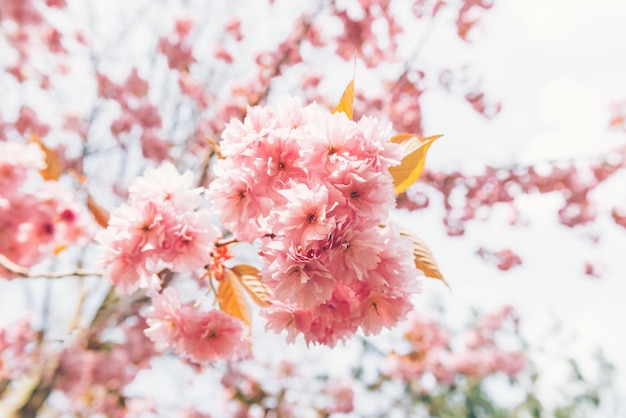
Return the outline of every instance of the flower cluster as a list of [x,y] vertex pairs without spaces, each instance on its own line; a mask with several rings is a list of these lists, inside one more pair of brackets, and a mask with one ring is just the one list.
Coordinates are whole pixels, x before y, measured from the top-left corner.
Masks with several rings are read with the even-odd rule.
[[211,224],[208,210],[199,208],[203,200],[200,189],[192,188],[192,173],[188,171],[181,176],[173,165],[166,163],[156,169],[148,168],[143,177],[136,178],[129,188],[129,202],[120,206],[111,213],[108,228],[98,234],[95,239],[101,243],[98,264],[107,267],[106,275],[115,286],[119,292],[130,293],[139,288],[147,288],[153,291],[160,290],[161,280],[156,273],[165,268],[175,272],[189,272],[204,267],[210,260],[210,253],[214,248],[214,244],[221,234],[218,228]]
[[[147,342],[142,332],[145,327],[145,323],[140,317],[138,321],[128,321],[118,325],[123,337],[116,340],[100,340],[101,336],[89,336],[85,333],[78,333],[73,340],[66,345],[58,357],[58,367],[55,372],[55,385],[59,398],[64,400],[58,406],[58,416],[66,416],[85,417],[89,416],[128,417],[128,418],[146,416],[150,403],[149,399],[143,400],[129,397],[124,393],[126,387],[136,376],[139,371],[150,367],[150,359],[156,354],[153,345]],[[54,348],[47,347],[47,353],[53,352]]]
[[477,326],[456,337],[464,342],[455,349],[455,343],[448,332],[432,319],[410,315],[405,337],[411,348],[406,354],[391,353],[385,360],[383,374],[400,381],[413,383],[424,390],[429,390],[428,385],[432,384],[432,376],[438,384],[452,385],[459,376],[473,377],[481,379],[500,372],[513,378],[527,367],[527,360],[521,348],[511,349],[503,347],[498,337],[517,336],[517,314],[510,306],[506,306],[481,318]]
[[112,100],[118,103],[122,111],[120,116],[111,122],[110,130],[114,137],[121,143],[123,136],[140,129],[141,133],[140,139],[143,157],[159,162],[167,159],[169,151],[167,142],[161,136],[162,121],[158,108],[148,100],[149,82],[139,76],[138,68],[133,68],[123,83],[117,83],[111,80],[105,74],[96,73],[98,85],[98,95],[103,98]]
[[[1,142],[0,147],[0,253],[21,266],[30,267],[39,262],[48,254],[58,252],[71,245],[84,241],[91,232],[92,223],[83,208],[76,202],[74,193],[55,181],[41,182],[34,178],[30,181],[29,176],[46,167],[45,156],[40,146],[34,143],[26,144],[15,142]],[[0,268],[1,277],[13,277],[14,275]]]
[[265,361],[255,358],[251,361],[231,362],[227,364],[220,382],[223,389],[223,398],[228,416],[254,418],[266,417],[268,410],[281,417],[298,417],[311,416],[336,417],[355,412],[354,406],[356,381],[349,377],[335,376],[306,380],[305,391],[297,392],[305,381],[307,372],[296,363],[284,358],[277,362]]
[[273,304],[264,310],[268,329],[287,330],[292,341],[298,333],[303,333],[306,341],[332,345],[356,332],[359,327],[367,334],[378,333],[382,328],[395,325],[410,309],[409,295],[419,290],[419,272],[413,264],[412,242],[402,237],[389,221],[389,212],[395,205],[393,179],[387,167],[397,164],[402,156],[398,146],[390,142],[388,130],[382,129],[375,119],[365,117],[355,122],[342,113],[331,114],[316,104],[304,106],[291,98],[276,108],[258,106],[250,108],[243,122],[234,120],[227,125],[220,145],[224,158],[215,167],[216,178],[209,187],[208,197],[220,214],[221,221],[240,241],[262,240],[260,253],[265,263],[262,273],[263,280],[273,292]]
[[29,366],[40,353],[37,349],[35,342],[37,337],[35,331],[31,330],[30,317],[25,317],[7,326],[0,329],[0,381],[7,382],[25,375]]
[[154,342],[163,344],[165,348],[172,348],[179,354],[183,354],[186,358],[195,363],[201,364],[224,358],[241,358],[248,354],[248,338],[241,321],[219,310],[199,311],[189,304],[182,304],[177,291],[171,287],[167,287],[161,294],[155,295],[152,299],[153,306],[146,314],[148,327],[144,333]]

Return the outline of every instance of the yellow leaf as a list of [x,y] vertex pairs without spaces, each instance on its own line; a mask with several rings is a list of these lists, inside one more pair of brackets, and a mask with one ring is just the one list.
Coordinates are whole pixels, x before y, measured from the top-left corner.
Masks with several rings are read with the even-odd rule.
[[58,179],[62,173],[63,168],[59,157],[56,151],[52,150],[43,143],[39,137],[33,134],[30,138],[30,142],[36,143],[41,149],[45,153],[45,158],[46,168],[40,170],[40,174],[44,180],[58,180]]
[[423,138],[412,134],[402,133],[391,138],[391,142],[399,144],[404,147],[404,156],[400,164],[389,168],[389,170],[394,180],[394,185],[396,194],[402,193],[419,178],[423,170],[425,162],[426,154],[431,144],[442,135],[437,135]]
[[252,266],[244,264],[240,264],[233,267],[232,270],[241,285],[255,303],[259,306],[266,306],[271,304],[270,297],[271,291],[263,282],[260,276],[258,269]]
[[68,246],[67,244],[62,244],[57,246],[56,246],[53,251],[53,254],[56,255],[60,254],[62,252],[69,247]]
[[246,325],[250,326],[251,320],[250,308],[245,296],[245,291],[239,282],[233,270],[227,269],[225,278],[219,282],[217,293],[217,299],[222,311],[243,321]]
[[346,114],[351,121],[353,118],[353,114],[354,92],[354,77],[346,88],[337,107],[333,111],[333,113],[342,112]]
[[109,215],[108,211],[96,203],[92,197],[88,194],[86,203],[88,209],[91,213],[97,223],[104,228],[108,227]]
[[432,253],[424,241],[412,234],[407,232],[401,232],[402,235],[409,237],[413,240],[414,246],[413,253],[415,258],[414,259],[416,267],[422,271],[428,277],[440,280],[450,289],[450,286],[445,279],[439,269],[439,267]]

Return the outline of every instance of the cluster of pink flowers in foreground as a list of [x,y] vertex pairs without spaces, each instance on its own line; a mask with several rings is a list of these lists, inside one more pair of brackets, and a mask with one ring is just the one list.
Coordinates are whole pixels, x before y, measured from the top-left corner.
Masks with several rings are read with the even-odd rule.
[[303,334],[306,341],[331,345],[352,335],[360,328],[367,334],[378,333],[382,328],[394,326],[412,308],[408,297],[419,289],[419,272],[413,263],[412,242],[401,235],[390,223],[388,216],[395,203],[393,180],[387,167],[398,164],[402,157],[400,148],[388,140],[390,133],[374,119],[364,117],[355,123],[342,113],[331,113],[315,104],[304,107],[296,100],[287,100],[276,109],[260,106],[250,108],[243,122],[234,119],[226,127],[220,147],[224,157],[215,168],[216,178],[209,187],[209,199],[218,211],[222,222],[241,241],[262,240],[260,253],[265,263],[262,273],[263,282],[273,291],[273,304],[263,310],[268,329],[279,331],[287,329],[291,342],[299,332]]
[[[14,142],[0,142],[0,253],[19,265],[29,268],[51,253],[57,253],[70,245],[85,242],[92,226],[91,220],[80,204],[75,199],[75,194],[55,181],[42,181],[37,171],[46,168],[45,155],[40,146],[35,143],[25,144]],[[11,278],[12,274],[0,268],[0,276]]]
[[240,320],[219,310],[200,311],[189,304],[182,304],[176,290],[169,286],[160,294],[153,297],[153,307],[146,313],[147,323],[150,327],[144,333],[153,341],[165,344],[166,348],[172,348],[178,353],[195,363],[205,363],[224,358],[242,358],[248,354],[249,342],[242,323]]
[[248,347],[243,322],[217,309],[202,311],[191,303],[183,304],[175,288],[169,286],[158,293],[163,282],[157,273],[166,268],[174,272],[184,273],[202,269],[210,263],[210,254],[215,248],[215,242],[221,235],[219,229],[211,224],[209,210],[199,208],[203,200],[201,188],[192,188],[192,173],[179,174],[173,165],[166,163],[155,169],[147,169],[144,176],[138,178],[131,184],[129,202],[112,211],[107,229],[99,234],[96,239],[102,243],[98,262],[107,268],[106,275],[121,293],[129,293],[139,288],[152,292],[152,306],[145,314],[148,327],[144,334],[165,349],[170,348],[194,363],[204,363],[223,358],[243,357]]
[[208,210],[199,208],[202,202],[201,188],[192,188],[193,175],[189,171],[181,175],[171,163],[161,165],[158,169],[147,168],[145,175],[134,180],[130,187],[129,202],[117,208],[111,213],[108,228],[97,235],[95,239],[102,244],[98,259],[99,265],[107,267],[107,276],[119,292],[130,293],[139,288],[146,288],[152,291],[160,290],[161,279],[156,273],[166,268],[174,272],[186,273],[202,268],[208,263],[209,253],[213,250],[215,241],[222,235],[219,229],[211,224]]

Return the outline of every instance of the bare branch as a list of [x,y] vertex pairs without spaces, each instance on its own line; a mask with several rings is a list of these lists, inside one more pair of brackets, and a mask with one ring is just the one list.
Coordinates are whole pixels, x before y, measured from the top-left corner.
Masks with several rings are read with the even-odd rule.
[[12,273],[25,278],[46,278],[55,279],[76,276],[80,277],[91,276],[103,276],[103,272],[98,270],[77,269],[72,271],[59,273],[55,272],[32,272],[27,268],[15,263],[2,254],[0,254],[0,266]]

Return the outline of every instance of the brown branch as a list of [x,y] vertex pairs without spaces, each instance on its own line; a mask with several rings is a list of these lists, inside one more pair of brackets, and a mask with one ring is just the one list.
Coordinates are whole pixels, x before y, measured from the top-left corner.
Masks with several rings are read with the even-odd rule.
[[215,247],[219,247],[226,246],[237,243],[238,241],[237,239],[233,237],[233,238],[223,240],[219,240],[215,243]]
[[25,278],[46,278],[55,279],[76,276],[80,277],[89,276],[104,276],[102,271],[95,270],[75,269],[77,270],[62,273],[50,272],[32,272],[27,268],[15,263],[2,254],[0,254],[0,266],[12,273]]

